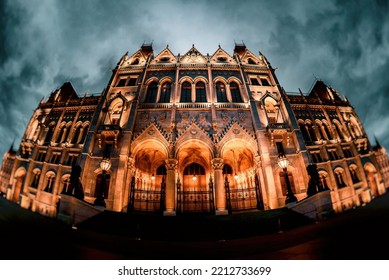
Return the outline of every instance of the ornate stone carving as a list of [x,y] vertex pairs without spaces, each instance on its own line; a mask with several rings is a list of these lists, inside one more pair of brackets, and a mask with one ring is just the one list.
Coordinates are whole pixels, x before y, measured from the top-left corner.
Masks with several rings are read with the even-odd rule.
[[216,170],[218,169],[222,169],[224,166],[223,159],[221,158],[215,158],[211,160],[212,167]]
[[166,160],[165,161],[165,165],[168,171],[169,170],[175,170],[177,166],[178,160],[176,159],[168,159]]

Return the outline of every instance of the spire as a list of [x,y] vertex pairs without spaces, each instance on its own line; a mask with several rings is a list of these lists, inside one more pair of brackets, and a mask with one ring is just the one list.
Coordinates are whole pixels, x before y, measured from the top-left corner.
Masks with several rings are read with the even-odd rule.
[[16,150],[15,152],[14,147],[15,138],[14,138],[8,151],[9,154],[16,154]]
[[377,150],[381,149],[382,147],[379,142],[375,134],[374,133],[374,137],[376,144],[376,146]]

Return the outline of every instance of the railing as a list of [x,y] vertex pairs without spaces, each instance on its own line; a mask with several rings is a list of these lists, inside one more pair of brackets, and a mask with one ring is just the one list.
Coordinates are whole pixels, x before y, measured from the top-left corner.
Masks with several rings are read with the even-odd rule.
[[172,107],[172,103],[144,103],[139,106],[142,109],[154,109],[152,108],[159,109],[167,109]]
[[197,213],[210,213],[214,211],[214,206],[213,195],[212,191],[204,190],[206,191],[177,191],[177,212],[182,213],[188,212]]
[[185,109],[194,108],[210,108],[211,104],[209,103],[178,103],[177,106],[179,108],[187,108]]
[[255,187],[251,188],[238,189],[240,188],[233,189],[230,189],[228,195],[227,193],[228,199],[228,208],[234,211],[240,210],[257,209],[257,196]]
[[149,190],[135,189],[133,195],[134,195],[133,202],[133,210],[137,211],[141,211],[156,212],[160,211],[163,209],[161,207],[164,194],[159,190]]

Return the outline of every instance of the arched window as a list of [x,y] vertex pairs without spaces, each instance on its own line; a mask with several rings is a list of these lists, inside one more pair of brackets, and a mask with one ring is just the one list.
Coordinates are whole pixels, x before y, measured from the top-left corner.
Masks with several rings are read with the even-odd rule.
[[57,143],[61,143],[65,133],[66,133],[66,124],[64,123],[59,127],[59,131],[56,141]]
[[167,175],[167,171],[165,165],[160,165],[157,169],[156,171],[156,175]]
[[78,142],[78,140],[80,136],[80,132],[82,128],[81,122],[80,124],[78,124],[72,139],[71,142],[73,144],[77,144]]
[[232,102],[238,103],[242,103],[243,101],[240,92],[238,84],[234,82],[231,82],[230,85],[230,89],[232,100]]
[[321,139],[325,140],[326,139],[327,139],[325,135],[324,129],[323,125],[319,122],[316,123],[316,124],[318,128]]
[[320,171],[319,174],[319,183],[322,190],[326,190],[329,189],[328,184],[328,174],[326,172],[322,171]]
[[170,103],[171,87],[171,83],[169,82],[165,82],[162,86],[160,96],[159,103]]
[[311,140],[306,126],[304,122],[303,121],[299,121],[299,126],[301,131],[303,135],[304,140],[307,142],[311,142]]
[[328,127],[327,123],[323,122],[323,127],[328,140],[332,139],[332,137]]
[[146,96],[145,103],[155,103],[156,101],[157,96],[158,86],[157,82],[153,82],[149,84]]
[[217,102],[228,102],[226,94],[225,85],[221,82],[220,81],[216,83],[216,90],[217,98]]
[[248,58],[248,64],[252,64],[255,65],[256,64],[254,60],[252,58]]
[[132,65],[135,65],[139,64],[139,60],[137,57],[132,63]]
[[55,124],[56,123],[51,123],[48,128],[47,134],[46,135],[44,143],[45,141],[45,145],[46,144],[50,142],[54,132]]
[[344,137],[341,126],[340,125],[338,122],[334,122],[334,126],[339,138],[340,139],[344,139]]
[[188,82],[186,81],[182,84],[181,89],[181,93],[180,102],[185,103],[192,102],[191,99],[191,84]]
[[33,175],[32,180],[30,186],[33,188],[38,188],[41,172],[39,169],[34,169],[33,171]]
[[82,132],[81,140],[77,143],[79,143],[83,144],[84,143],[88,132],[89,126],[89,124],[87,124],[83,127]]
[[186,167],[184,171],[184,175],[205,175],[205,171],[203,167],[200,164],[196,163],[192,163]]
[[206,94],[205,85],[203,82],[198,82],[196,85],[196,102],[207,102],[206,98]]
[[224,175],[228,174],[232,175],[230,174],[233,174],[233,171],[231,166],[227,164],[224,164],[223,169],[223,173]]
[[51,193],[53,192],[55,181],[55,173],[51,171],[46,174],[46,178],[45,185],[43,191]]
[[358,174],[357,166],[353,164],[349,166],[349,168],[352,180],[353,183],[357,183],[361,181],[360,180]]
[[309,135],[311,139],[311,141],[317,141],[317,138],[314,130],[313,125],[312,123],[308,122],[307,125]]
[[337,184],[338,189],[342,188],[347,186],[344,179],[344,173],[343,169],[339,168],[334,171],[335,179],[335,180]]
[[71,194],[71,187],[70,178],[70,174],[67,174],[63,176],[62,179],[60,193],[63,194]]

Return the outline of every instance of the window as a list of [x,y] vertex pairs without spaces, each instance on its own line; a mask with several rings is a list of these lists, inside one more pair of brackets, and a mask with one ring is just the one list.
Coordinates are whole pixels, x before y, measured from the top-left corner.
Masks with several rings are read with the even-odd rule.
[[78,156],[77,154],[69,154],[68,158],[66,162],[67,167],[68,166],[72,166],[75,165],[77,160]]
[[336,149],[329,149],[327,150],[329,157],[329,159],[332,160],[338,160],[339,158],[337,154]]
[[50,172],[46,174],[46,184],[43,190],[47,192],[52,193],[53,191],[54,186],[55,182],[55,174],[52,172]]
[[49,126],[45,139],[44,143],[45,141],[45,145],[46,144],[50,142],[53,135],[54,130],[55,126],[54,122],[53,124],[52,122]]
[[328,125],[325,123],[323,123],[323,127],[327,137],[327,139],[330,139],[328,140],[332,139],[331,134],[329,130]]
[[307,142],[311,142],[311,140],[306,126],[304,122],[302,121],[303,122],[299,122],[299,126],[301,131],[303,135],[304,140]]
[[344,174],[343,170],[339,169],[338,169],[336,170],[335,171],[335,178],[337,185],[338,188],[342,188],[347,186],[344,180]]
[[224,164],[223,169],[223,173],[224,175],[229,174],[233,174],[232,167],[230,165],[226,164]]
[[270,85],[267,79],[265,78],[261,78],[260,81],[261,79],[262,86],[270,86]]
[[170,103],[171,86],[170,82],[165,82],[162,86],[161,91],[159,103]]
[[76,144],[78,143],[78,140],[80,136],[80,132],[82,128],[81,122],[77,127],[75,132],[73,136],[73,140],[72,138],[71,143]]
[[344,139],[343,132],[342,134],[342,129],[339,123],[334,123],[334,126],[339,138],[342,139]]
[[319,183],[320,185],[322,190],[326,190],[329,189],[328,186],[327,179],[328,175],[327,174],[323,172],[319,172]]
[[216,83],[216,90],[217,98],[217,102],[228,102],[226,94],[225,85],[221,82],[220,81]]
[[311,156],[314,163],[318,163],[322,162],[321,153],[320,155],[320,150],[316,151],[311,151]]
[[191,102],[191,84],[189,82],[185,81],[182,85],[181,89],[181,93],[180,102],[185,103]]
[[250,81],[251,79],[251,84],[254,85],[259,86],[260,85],[257,78],[251,78]]
[[118,82],[116,86],[117,87],[134,86],[136,85],[137,79],[136,77],[120,77]]
[[137,78],[130,78],[128,81],[127,87],[128,86],[136,86]]
[[126,80],[128,79],[124,78],[120,78],[120,79],[116,86],[119,87],[124,87],[126,83]]
[[241,103],[243,102],[242,98],[240,93],[238,84],[234,82],[231,82],[230,85],[230,89],[232,100],[232,102]]
[[155,103],[156,101],[157,96],[158,86],[157,82],[153,82],[149,84],[146,96],[145,103]]
[[40,162],[43,162],[45,159],[46,155],[46,151],[44,150],[40,150],[39,152],[36,160]]
[[353,155],[350,149],[350,147],[345,147],[344,149],[343,147],[343,152],[345,157],[348,158],[354,157],[353,156]]
[[50,160],[50,163],[57,164],[61,163],[60,162],[61,157],[61,153],[59,152],[53,152]]
[[254,60],[250,58],[248,58],[248,64],[254,64],[255,65],[256,64]]
[[65,175],[62,180],[62,189],[61,194],[71,194],[71,188],[70,177],[69,175]]
[[139,64],[139,60],[137,57],[132,63],[132,65],[135,65]]
[[360,180],[358,176],[357,167],[356,165],[350,165],[350,167],[349,168],[352,179],[352,181],[354,184],[360,182]]
[[33,188],[38,188],[41,172],[39,169],[35,169],[33,172],[33,176],[31,184],[32,189]]
[[81,143],[83,144],[86,138],[88,132],[89,124],[87,125],[85,125],[82,130],[82,135],[81,140],[77,143]]
[[203,82],[198,82],[196,85],[196,102],[207,102],[206,98],[206,94],[205,85]]

